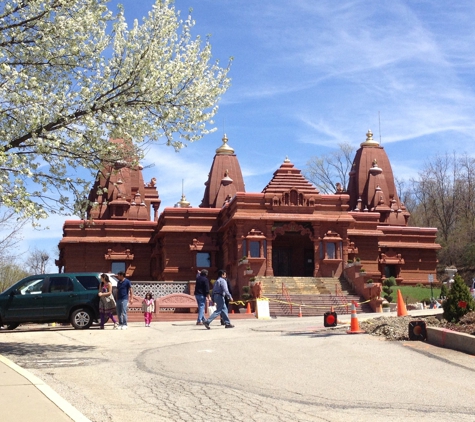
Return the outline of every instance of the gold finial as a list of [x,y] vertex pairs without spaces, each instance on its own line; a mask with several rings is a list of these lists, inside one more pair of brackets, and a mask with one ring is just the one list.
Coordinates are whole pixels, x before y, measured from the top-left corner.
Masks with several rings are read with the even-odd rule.
[[373,139],[373,134],[370,128],[366,134],[366,141],[360,144],[360,146],[379,146],[379,143]]
[[182,178],[182,193],[181,200],[175,204],[175,207],[183,208],[187,208],[190,207],[190,202],[186,201],[186,198],[184,192],[184,181]]
[[225,133],[222,139],[223,143],[223,145],[217,149],[216,150],[217,155],[218,154],[225,155],[230,155],[234,154],[234,149],[227,144],[228,140],[228,139],[226,134]]

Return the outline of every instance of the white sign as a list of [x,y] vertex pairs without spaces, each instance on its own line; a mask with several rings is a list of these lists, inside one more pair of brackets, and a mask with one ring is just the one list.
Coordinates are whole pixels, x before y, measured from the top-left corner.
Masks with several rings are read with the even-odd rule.
[[434,278],[433,274],[430,274],[429,273],[428,278],[429,283],[433,283],[434,279]]

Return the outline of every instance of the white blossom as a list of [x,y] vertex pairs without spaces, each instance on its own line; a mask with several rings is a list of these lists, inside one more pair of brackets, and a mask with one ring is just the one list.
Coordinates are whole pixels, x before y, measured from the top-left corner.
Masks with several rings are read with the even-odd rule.
[[71,210],[71,199],[83,197],[87,183],[74,176],[74,169],[80,167],[95,171],[102,160],[116,160],[119,153],[108,141],[110,134],[127,134],[139,149],[144,140],[156,141],[165,137],[167,144],[178,150],[186,143],[198,140],[212,129],[207,126],[217,111],[217,103],[229,84],[227,73],[230,67],[223,68],[217,63],[211,63],[211,47],[209,42],[191,38],[190,30],[194,23],[190,18],[180,21],[170,0],[158,0],[142,23],[134,22],[133,28],[128,29],[122,10],[115,16],[106,8],[107,0],[7,0],[0,3],[0,182],[2,187],[0,205],[8,206],[32,216],[43,217],[48,213]]

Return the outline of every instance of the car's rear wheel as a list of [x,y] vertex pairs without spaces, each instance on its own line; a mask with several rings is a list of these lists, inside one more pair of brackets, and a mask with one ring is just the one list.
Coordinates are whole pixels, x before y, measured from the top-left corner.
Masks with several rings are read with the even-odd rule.
[[10,323],[12,324],[7,324],[6,327],[7,330],[13,330],[17,328],[20,324],[18,323]]
[[93,316],[91,311],[87,309],[82,309],[82,308],[74,311],[71,316],[71,323],[75,329],[85,329],[89,328],[92,324],[93,320]]

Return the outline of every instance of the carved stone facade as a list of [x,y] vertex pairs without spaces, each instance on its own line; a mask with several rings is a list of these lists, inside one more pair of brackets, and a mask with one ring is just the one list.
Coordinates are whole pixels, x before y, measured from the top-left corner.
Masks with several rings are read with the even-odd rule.
[[[91,270],[109,272],[123,265],[131,280],[171,282],[194,280],[198,269],[207,268],[214,279],[219,268],[226,269],[236,293],[254,276],[339,277],[348,261],[360,258],[368,276],[376,282],[393,275],[402,284],[426,283],[428,274],[435,272],[437,262],[436,253],[440,246],[435,243],[436,229],[408,227],[409,213],[398,197],[389,160],[383,148],[375,141],[370,131],[354,158],[348,189],[338,186],[335,194],[321,194],[287,158],[261,193],[245,193],[244,182],[237,157],[225,137],[213,160],[201,205],[197,208],[181,205],[164,209],[158,217],[159,200],[155,179],[144,184],[141,168],[124,163],[104,169],[90,194],[91,207],[88,221],[67,221],[64,226],[64,235],[59,245],[60,257],[57,262],[59,268],[68,271]],[[247,256],[248,264],[240,265],[242,256]],[[108,192],[98,196],[97,191]]]

